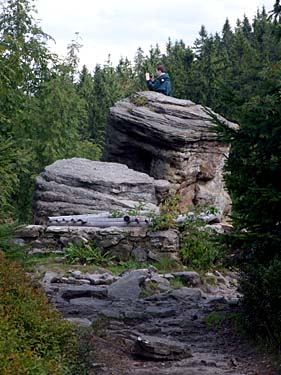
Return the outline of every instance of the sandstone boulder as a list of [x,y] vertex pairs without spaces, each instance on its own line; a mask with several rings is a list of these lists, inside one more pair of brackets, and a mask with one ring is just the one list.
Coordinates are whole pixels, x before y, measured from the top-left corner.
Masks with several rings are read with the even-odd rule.
[[[230,199],[224,188],[222,171],[225,159],[229,151],[228,146],[219,141],[214,129],[211,116],[205,111],[203,107],[188,100],[181,100],[154,92],[140,92],[129,98],[118,102],[111,108],[109,118],[106,135],[106,145],[103,158],[106,161],[112,161],[126,164],[129,168],[146,173],[154,178],[168,180],[172,185],[174,191],[180,192],[182,208],[186,209],[189,205],[212,205],[218,207],[222,214],[226,215],[230,209]],[[228,127],[239,128],[236,124],[232,123],[217,115]]]
[[59,160],[45,168],[43,172],[37,177],[34,198],[34,217],[35,223],[46,223],[48,216],[53,216],[98,213],[100,212],[117,210],[124,211],[140,206],[145,210],[155,210],[157,204],[169,190],[169,183],[166,181],[158,181],[146,174],[135,171],[123,164],[95,161],[79,158],[74,158],[70,159]]

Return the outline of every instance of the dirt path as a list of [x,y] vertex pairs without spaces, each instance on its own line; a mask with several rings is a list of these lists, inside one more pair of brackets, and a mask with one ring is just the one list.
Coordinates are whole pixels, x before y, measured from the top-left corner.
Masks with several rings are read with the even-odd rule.
[[[96,365],[92,374],[103,375],[185,375],[218,374],[244,375],[248,374],[257,375],[277,375],[267,362],[266,358],[253,349],[247,341],[235,335],[232,328],[225,322],[218,328],[207,328],[203,315],[198,319],[194,320],[190,316],[188,309],[183,305],[177,305],[177,314],[168,318],[150,318],[146,320],[135,320],[116,321],[109,319],[97,334],[92,334],[91,343],[93,350],[93,359]],[[146,356],[151,353],[144,352],[141,356],[135,354],[135,340],[136,336],[144,338],[158,339],[162,337],[168,340],[166,344],[172,347],[177,343],[185,344],[190,350],[190,356],[180,359],[168,360],[152,360]],[[232,314],[235,310],[226,306],[224,310],[219,313]],[[164,345],[161,351],[165,351]]]
[[[68,320],[87,326],[83,345],[88,348],[87,357],[91,368],[89,375],[207,375],[277,375],[269,365],[263,355],[256,352],[246,340],[234,334],[228,319],[239,309],[235,295],[235,288],[224,281],[224,287],[213,288],[211,293],[204,292],[199,288],[182,287],[177,289],[169,288],[160,276],[147,270],[138,270],[129,273],[107,285],[93,285],[89,284],[75,285],[53,277],[45,278],[44,284],[51,301],[64,315]],[[153,279],[158,281],[158,288],[153,291],[152,295],[142,298],[142,286]]]

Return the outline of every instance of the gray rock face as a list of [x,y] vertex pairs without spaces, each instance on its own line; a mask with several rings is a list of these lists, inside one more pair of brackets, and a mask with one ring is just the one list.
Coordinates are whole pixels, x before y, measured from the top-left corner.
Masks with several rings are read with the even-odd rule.
[[108,288],[108,296],[117,299],[135,300],[138,299],[141,291],[141,286],[140,288],[141,283],[145,280],[148,274],[147,270],[134,270],[117,281]]
[[[185,208],[192,204],[213,205],[219,208],[224,215],[228,213],[230,208],[230,198],[224,189],[222,173],[225,157],[228,152],[228,146],[219,142],[213,128],[211,117],[204,111],[203,107],[188,100],[181,100],[153,92],[142,92],[136,94],[134,98],[121,101],[111,108],[107,130],[106,145],[103,160],[123,163],[136,170],[144,172],[157,179],[164,179],[171,182],[175,191],[179,191],[182,199],[181,206]],[[229,127],[238,128],[236,124],[229,122],[218,115]]]
[[119,210],[123,211],[134,208],[141,203],[144,205],[143,209],[152,210],[156,208],[157,200],[166,194],[169,189],[169,183],[166,181],[157,181],[153,178],[143,173],[137,172],[124,165],[116,163],[107,163],[79,158],[59,160],[45,168],[43,172],[37,177],[34,199],[34,218],[36,223],[45,223],[48,216],[98,213],[104,211]]
[[73,285],[74,286],[65,287],[62,291],[62,298],[68,300],[76,298],[89,297],[103,298],[107,297],[107,290],[104,288],[91,286],[83,285],[79,286]]
[[176,341],[169,339],[160,338],[156,338],[152,336],[144,336],[142,337],[138,337],[135,344],[135,354],[144,358],[147,358],[155,360],[172,360],[179,359],[192,356],[189,348],[185,345]]

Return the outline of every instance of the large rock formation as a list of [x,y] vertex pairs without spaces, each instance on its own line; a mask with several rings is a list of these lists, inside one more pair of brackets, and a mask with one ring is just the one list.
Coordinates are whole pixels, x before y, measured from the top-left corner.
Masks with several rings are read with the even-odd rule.
[[48,216],[51,216],[97,213],[107,211],[118,210],[125,211],[133,208],[141,204],[144,210],[155,210],[156,206],[169,189],[169,183],[166,181],[157,180],[143,173],[137,172],[128,168],[127,166],[116,163],[107,163],[78,158],[70,159],[60,160],[45,168],[43,172],[37,177],[34,198],[34,219],[35,223],[46,223]]
[[[165,179],[171,182],[174,190],[180,193],[184,209],[193,204],[213,205],[220,209],[221,213],[225,216],[230,210],[230,199],[224,188],[222,172],[225,158],[228,152],[228,146],[219,141],[213,128],[212,119],[205,111],[203,107],[188,100],[181,100],[153,92],[142,92],[136,94],[131,98],[120,101],[111,109],[106,135],[106,145],[104,155],[104,161],[113,161],[126,164],[130,168],[146,173],[157,179]],[[237,127],[237,125],[227,121],[218,115],[229,127]]]

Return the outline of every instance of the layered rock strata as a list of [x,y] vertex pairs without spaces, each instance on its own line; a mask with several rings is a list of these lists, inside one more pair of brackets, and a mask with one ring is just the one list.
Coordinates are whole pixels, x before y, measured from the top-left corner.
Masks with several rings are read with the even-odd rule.
[[[224,187],[223,180],[223,165],[229,150],[228,146],[219,141],[213,125],[212,118],[201,105],[197,105],[189,100],[182,100],[152,92],[140,92],[129,98],[118,102],[111,109],[106,134],[106,145],[103,160],[112,161],[126,164],[130,168],[143,172],[155,178],[168,180],[173,186],[173,190],[180,193],[182,209],[185,209],[191,205],[212,205],[218,208],[223,215],[227,215],[230,209],[230,199]],[[230,122],[215,113],[211,112],[228,126],[234,128],[239,128],[236,124]]]
[[59,160],[45,168],[43,172],[37,177],[35,189],[33,213],[35,224],[45,224],[49,216],[70,215],[86,214],[117,210],[124,211],[140,207],[144,210],[151,211],[155,211],[158,203],[163,199],[169,190],[169,182],[161,180],[156,180],[146,174],[135,171],[122,164],[114,163],[107,163],[78,158]]

